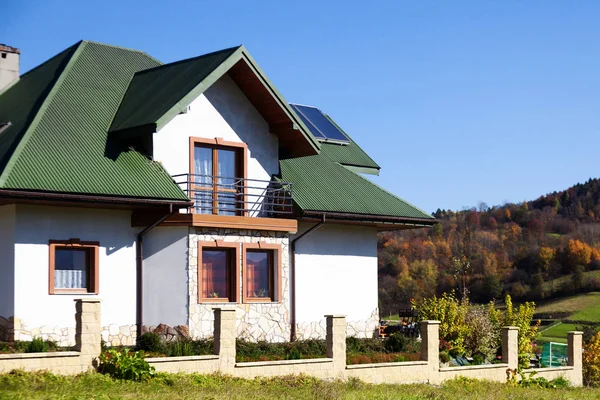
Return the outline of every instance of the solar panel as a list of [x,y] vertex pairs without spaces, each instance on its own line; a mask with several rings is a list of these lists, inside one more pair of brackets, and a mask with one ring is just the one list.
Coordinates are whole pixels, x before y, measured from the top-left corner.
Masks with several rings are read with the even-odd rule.
[[291,105],[305,124],[311,131],[314,136],[319,139],[331,140],[341,142],[349,142],[349,140],[340,129],[333,124],[318,108],[314,107],[295,104],[291,104]]
[[298,115],[302,121],[308,128],[315,137],[319,139],[326,139],[326,137],[319,131],[313,125],[304,115],[300,110],[298,106],[294,104],[290,104],[290,105]]

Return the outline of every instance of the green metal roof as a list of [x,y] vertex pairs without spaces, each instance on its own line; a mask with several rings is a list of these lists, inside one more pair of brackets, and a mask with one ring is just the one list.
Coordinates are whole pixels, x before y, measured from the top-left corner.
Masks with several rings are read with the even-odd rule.
[[376,170],[380,169],[379,165],[374,162],[352,139],[349,144],[343,145],[331,143],[321,143],[321,153],[325,154],[332,160],[341,164],[360,167],[371,168]]
[[375,184],[335,162],[325,155],[320,155],[289,159],[280,161],[282,181],[292,182],[292,196],[295,204],[303,211],[318,211],[383,216],[426,219],[431,219],[433,223],[435,219],[425,212],[388,192]]
[[188,199],[160,164],[153,162],[140,153],[113,140],[109,140],[107,131],[134,74],[138,71],[158,66],[159,62],[142,52],[89,42],[82,41],[27,74],[0,95],[0,120],[12,121],[12,125],[0,134],[0,157],[1,163],[0,188],[68,193],[176,200]]
[[134,76],[124,97],[121,105],[110,127],[110,131],[117,131],[155,123],[158,121],[176,105],[239,48],[240,46],[220,51],[138,72]]

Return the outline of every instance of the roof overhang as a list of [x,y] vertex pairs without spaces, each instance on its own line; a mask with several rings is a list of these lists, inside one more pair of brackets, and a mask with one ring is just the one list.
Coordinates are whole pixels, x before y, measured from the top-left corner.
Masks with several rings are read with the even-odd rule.
[[315,221],[322,220],[323,216],[329,222],[334,222],[342,224],[364,225],[376,227],[380,231],[387,231],[413,229],[426,228],[431,227],[440,222],[436,219],[432,218],[418,218],[391,216],[347,213],[309,210],[303,210],[301,219],[306,220]]
[[94,207],[123,208],[127,209],[140,207],[149,208],[167,208],[178,209],[190,207],[193,202],[185,200],[176,200],[121,197],[83,194],[65,193],[46,192],[19,190],[12,190],[0,189],[0,205],[18,203],[48,205],[71,206]]

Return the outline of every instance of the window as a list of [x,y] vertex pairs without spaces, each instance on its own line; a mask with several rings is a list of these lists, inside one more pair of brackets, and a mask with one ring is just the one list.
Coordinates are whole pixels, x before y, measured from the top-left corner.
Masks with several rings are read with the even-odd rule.
[[195,199],[194,212],[205,214],[234,215],[244,215],[244,185],[246,157],[246,147],[245,143],[225,142],[219,138],[213,139],[190,138],[190,172],[192,176],[190,180],[192,185],[191,196]]
[[239,268],[238,268],[240,257],[239,244],[214,241],[212,242],[198,242],[198,302],[237,302],[239,291]]
[[83,242],[78,239],[71,239],[67,241],[50,241],[49,246],[49,294],[90,293],[98,294],[99,290],[99,270],[98,268],[99,242]]
[[244,302],[275,302],[281,299],[280,285],[281,269],[281,245],[261,243],[244,243],[243,297]]

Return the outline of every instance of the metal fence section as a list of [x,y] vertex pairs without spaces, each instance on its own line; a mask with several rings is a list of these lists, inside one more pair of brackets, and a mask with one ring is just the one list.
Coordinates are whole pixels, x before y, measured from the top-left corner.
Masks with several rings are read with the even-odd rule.
[[263,217],[283,217],[293,213],[292,184],[287,182],[281,182],[274,180],[262,180],[191,174],[180,174],[172,176],[174,180],[194,203],[190,211],[194,213],[236,216]]

